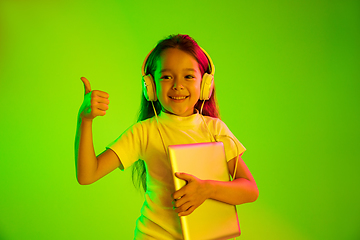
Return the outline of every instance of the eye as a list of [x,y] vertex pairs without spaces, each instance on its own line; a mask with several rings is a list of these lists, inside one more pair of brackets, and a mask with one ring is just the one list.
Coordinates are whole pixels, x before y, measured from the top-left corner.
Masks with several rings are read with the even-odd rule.
[[186,75],[185,78],[190,80],[195,78],[195,76],[191,75]]
[[170,80],[171,78],[172,77],[168,75],[164,75],[160,77],[160,80]]

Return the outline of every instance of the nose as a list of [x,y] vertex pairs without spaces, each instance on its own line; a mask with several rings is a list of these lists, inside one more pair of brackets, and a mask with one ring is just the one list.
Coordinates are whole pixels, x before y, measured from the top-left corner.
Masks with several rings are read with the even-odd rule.
[[179,82],[179,78],[178,78],[174,79],[174,80],[172,88],[174,90],[180,90],[184,89],[184,87],[181,82],[180,80]]

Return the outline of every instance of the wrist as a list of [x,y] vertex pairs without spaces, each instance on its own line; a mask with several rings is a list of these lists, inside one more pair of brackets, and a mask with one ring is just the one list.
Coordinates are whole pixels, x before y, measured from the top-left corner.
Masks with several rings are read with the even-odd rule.
[[206,190],[206,194],[207,198],[213,199],[214,196],[216,191],[216,187],[214,183],[214,181],[210,180],[204,180]]
[[78,122],[81,124],[86,124],[87,125],[92,124],[93,120],[93,119],[88,118],[80,116],[78,118]]

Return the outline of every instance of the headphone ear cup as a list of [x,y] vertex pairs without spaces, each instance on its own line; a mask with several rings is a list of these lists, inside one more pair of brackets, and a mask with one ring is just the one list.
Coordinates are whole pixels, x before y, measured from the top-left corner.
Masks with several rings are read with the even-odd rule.
[[200,100],[209,100],[212,94],[214,86],[214,76],[210,74],[206,73],[203,76],[201,84],[200,96]]
[[152,76],[150,74],[148,75],[143,76],[143,93],[145,97],[148,101],[157,101],[157,98],[155,84]]

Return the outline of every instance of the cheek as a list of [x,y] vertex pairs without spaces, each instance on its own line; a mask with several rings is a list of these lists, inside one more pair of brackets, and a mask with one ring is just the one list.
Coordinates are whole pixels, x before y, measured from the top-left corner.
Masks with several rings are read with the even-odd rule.
[[194,91],[194,94],[196,94],[196,96],[200,96],[201,85],[201,81],[197,82],[196,85],[195,83],[193,87]]
[[165,98],[167,94],[166,85],[158,83],[156,83],[156,93],[159,99],[165,99]]

